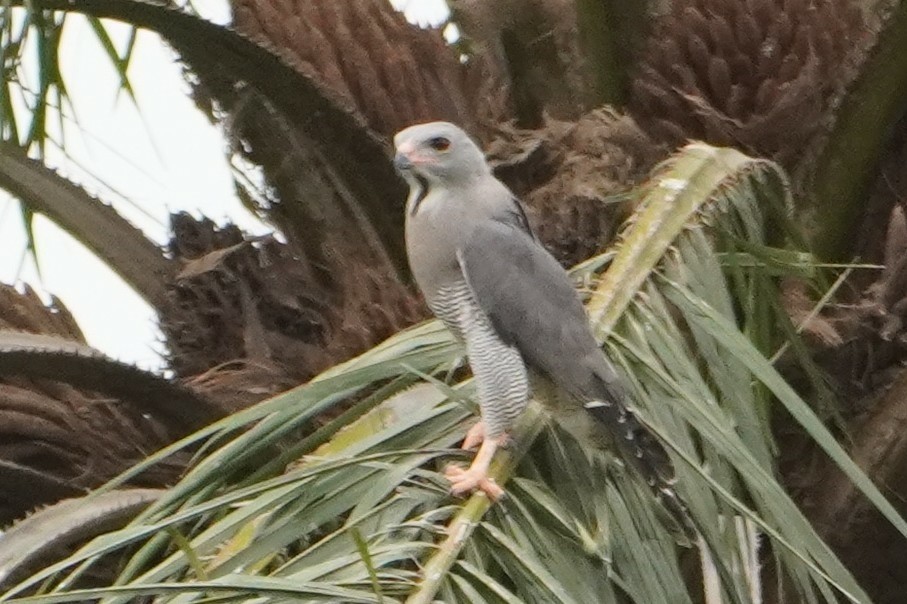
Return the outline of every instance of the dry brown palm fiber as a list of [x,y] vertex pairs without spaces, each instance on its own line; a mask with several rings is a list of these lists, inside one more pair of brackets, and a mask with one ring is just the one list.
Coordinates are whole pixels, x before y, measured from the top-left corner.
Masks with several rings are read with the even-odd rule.
[[564,266],[571,266],[601,251],[612,238],[627,208],[622,203],[630,189],[641,181],[655,164],[666,157],[666,148],[652,140],[630,117],[604,109],[590,111],[573,123],[547,118],[544,127],[536,130],[521,130],[506,126],[500,126],[488,150],[495,172],[525,203],[530,220],[543,243]]
[[[323,369],[363,351],[423,317],[426,313],[411,289],[385,272],[369,255],[350,253],[351,245],[335,249],[331,241],[325,242],[324,256],[331,262],[330,267],[312,265],[305,257],[293,253],[293,248],[270,237],[248,242],[235,226],[217,227],[211,222],[183,214],[173,216],[174,234],[171,246],[174,256],[186,264],[181,276],[170,292],[172,307],[162,318],[161,326],[170,347],[170,365],[180,376],[206,376],[198,379],[205,389],[217,390],[221,386],[213,379],[224,380],[223,389],[231,392],[229,406],[256,400],[305,381]],[[345,240],[340,226],[335,240]]]
[[33,288],[25,284],[18,288],[0,283],[0,329],[10,329],[29,332],[56,335],[69,339],[84,343],[85,339],[73,316],[61,301],[51,295],[50,305],[45,305]]

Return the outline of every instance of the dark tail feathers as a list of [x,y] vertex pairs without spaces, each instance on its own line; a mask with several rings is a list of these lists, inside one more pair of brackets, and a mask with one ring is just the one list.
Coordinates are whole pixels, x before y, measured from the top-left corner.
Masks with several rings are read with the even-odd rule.
[[614,442],[626,463],[631,466],[644,478],[654,494],[683,532],[686,537],[691,538],[696,534],[689,512],[674,489],[674,469],[666,450],[660,442],[621,401],[623,397],[619,396],[609,384],[602,383],[600,396],[583,405],[590,415],[610,433]]

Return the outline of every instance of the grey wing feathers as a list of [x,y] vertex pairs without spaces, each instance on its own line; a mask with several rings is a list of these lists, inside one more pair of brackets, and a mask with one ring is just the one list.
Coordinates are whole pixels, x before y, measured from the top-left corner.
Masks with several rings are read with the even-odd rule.
[[[527,364],[546,375],[567,391],[578,396],[594,395],[601,388],[590,382],[592,375],[617,388],[616,376],[603,357],[590,331],[586,314],[566,273],[553,257],[520,225],[514,222],[490,221],[475,229],[465,246],[457,253],[462,270],[476,300],[504,341],[517,347]],[[621,395],[616,391],[612,394],[616,398]]]
[[671,480],[673,473],[669,458],[660,443],[624,405],[625,395],[617,375],[600,350],[591,332],[585,311],[567,274],[557,262],[517,220],[505,219],[486,223],[476,228],[466,244],[458,253],[458,260],[475,299],[503,340],[518,349],[527,365],[547,376],[561,389],[585,402],[586,411],[613,433],[615,442],[627,458],[653,487],[660,487]]

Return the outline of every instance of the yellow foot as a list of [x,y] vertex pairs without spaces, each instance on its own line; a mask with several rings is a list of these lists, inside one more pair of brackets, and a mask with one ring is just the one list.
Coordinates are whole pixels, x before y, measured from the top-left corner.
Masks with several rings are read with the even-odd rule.
[[480,421],[468,430],[461,446],[461,449],[468,450],[479,446],[485,440],[485,427],[484,422]]
[[458,466],[450,465],[445,470],[445,476],[451,483],[451,492],[455,495],[465,494],[476,490],[480,490],[486,494],[491,500],[496,501],[504,495],[504,490],[494,482],[494,480],[488,477],[485,469],[473,467],[468,469],[464,469]]
[[[451,492],[456,495],[468,493],[477,489],[482,491],[493,500],[499,499],[504,493],[503,489],[488,477],[488,471],[493,456],[498,447],[509,438],[505,433],[497,436],[484,438],[473,462],[469,468],[465,470],[456,466],[449,466],[445,471],[445,475],[451,482]],[[484,425],[481,430],[484,434]]]

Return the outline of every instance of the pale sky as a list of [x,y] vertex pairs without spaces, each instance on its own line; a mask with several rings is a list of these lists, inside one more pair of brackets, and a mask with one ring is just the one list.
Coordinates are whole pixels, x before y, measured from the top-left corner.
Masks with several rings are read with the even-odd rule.
[[[109,203],[160,244],[167,240],[167,222],[170,211],[184,210],[222,223],[228,220],[255,234],[268,230],[245,210],[236,198],[220,131],[209,124],[187,96],[188,89],[172,51],[147,31],[141,33],[128,71],[140,108],[139,112],[124,93],[117,94],[118,78],[83,17],[70,15],[60,50],[62,72],[76,109],[79,124],[67,123],[66,150],[74,161],[49,150],[47,161]],[[25,238],[16,202],[0,191],[0,283],[26,282],[43,292],[54,292],[73,313],[92,345],[119,359],[150,369],[162,368],[160,337],[154,313],[140,298],[101,262],[47,219],[36,218],[35,229],[41,273],[40,279],[33,261],[27,257],[23,265]],[[420,23],[438,23],[448,14],[444,0],[393,0],[394,6],[403,7],[409,20]],[[205,17],[220,23],[229,22],[229,10],[224,0],[196,0],[195,5]],[[124,41],[127,29],[120,24],[104,21],[115,40]],[[75,164],[81,164],[105,184],[98,182]]]

